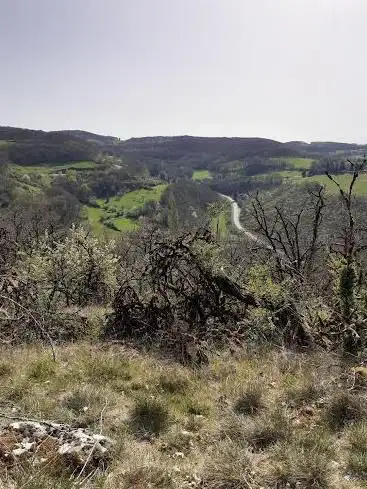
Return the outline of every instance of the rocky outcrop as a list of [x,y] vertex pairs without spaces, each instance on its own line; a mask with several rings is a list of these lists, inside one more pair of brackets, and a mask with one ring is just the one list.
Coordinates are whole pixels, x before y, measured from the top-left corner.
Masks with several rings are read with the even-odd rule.
[[88,433],[85,429],[72,427],[68,425],[49,422],[20,421],[8,424],[0,430],[0,461],[3,466],[12,466],[24,462],[31,463],[32,465],[53,464],[63,470],[69,470],[74,473],[87,473],[98,468],[105,468],[110,460],[113,446],[113,440],[100,434]]

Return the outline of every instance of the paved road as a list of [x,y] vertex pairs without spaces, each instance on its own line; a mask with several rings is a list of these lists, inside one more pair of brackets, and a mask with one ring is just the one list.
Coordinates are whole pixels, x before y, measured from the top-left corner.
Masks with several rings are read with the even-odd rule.
[[269,249],[271,249],[267,243],[263,241],[260,237],[245,229],[242,225],[240,221],[240,214],[241,210],[237,202],[229,196],[222,194],[218,194],[222,197],[230,201],[232,205],[232,221],[235,227],[246,236],[250,240]]

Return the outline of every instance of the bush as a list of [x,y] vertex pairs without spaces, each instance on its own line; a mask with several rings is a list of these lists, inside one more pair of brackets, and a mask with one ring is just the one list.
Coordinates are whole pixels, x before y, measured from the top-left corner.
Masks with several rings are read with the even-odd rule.
[[158,435],[167,430],[170,423],[170,418],[168,410],[164,403],[157,399],[145,398],[137,401],[132,412],[130,425],[134,432],[139,435]]
[[37,298],[40,304],[50,310],[51,305],[60,301],[68,306],[73,305],[83,305],[109,302],[112,298],[117,286],[117,258],[114,254],[114,240],[103,244],[82,228],[72,227],[64,240],[50,243],[47,235],[38,243],[37,250],[28,256],[24,254],[19,256],[18,269],[18,276],[29,284],[28,288]]

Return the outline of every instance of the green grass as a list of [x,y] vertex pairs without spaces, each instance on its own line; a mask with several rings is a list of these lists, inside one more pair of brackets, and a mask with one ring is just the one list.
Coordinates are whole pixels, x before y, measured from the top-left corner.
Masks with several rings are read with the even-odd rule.
[[117,228],[121,231],[131,231],[135,230],[139,227],[137,223],[130,219],[126,218],[123,218],[119,217],[121,218],[112,219],[112,221]]
[[61,172],[59,171],[70,169],[81,170],[92,169],[96,167],[96,163],[92,161],[76,161],[63,164],[54,163],[54,165],[26,166],[18,165],[14,165],[14,170],[18,175],[33,174],[47,174]]
[[[85,217],[92,229],[95,234],[98,235],[105,234],[112,237],[116,236],[119,232],[106,226],[99,219],[104,218],[109,215],[104,209],[86,206],[84,206]],[[138,224],[132,220],[127,218],[120,217],[118,218],[111,218],[110,221],[122,232],[132,231],[138,228]]]
[[84,217],[88,222],[94,234],[98,236],[103,235],[109,236],[112,238],[118,236],[118,231],[109,228],[103,224],[100,220],[101,218],[105,217],[106,213],[103,209],[92,207],[87,206],[83,206]]
[[282,171],[272,172],[272,175],[279,176],[280,176],[283,178],[297,179],[302,178],[302,172],[297,170],[284,170]]
[[[303,184],[318,183],[321,185],[325,186],[326,192],[331,195],[336,195],[339,191],[336,185],[325,175],[316,175],[309,177],[302,177],[302,172],[298,170],[286,170],[282,171],[274,172],[271,175],[280,176],[287,181],[292,181],[298,184]],[[367,196],[367,174],[361,173],[355,184],[355,195],[360,196]],[[343,174],[335,176],[336,181],[338,181],[343,190],[347,190],[352,179],[352,174]]]
[[[310,183],[314,182],[325,186],[327,193],[332,194],[337,194],[339,191],[336,185],[325,175],[314,175],[316,176],[308,177],[302,179],[301,183]],[[355,195],[362,196],[367,196],[367,174],[361,174],[356,182],[354,189]],[[343,190],[347,190],[351,182],[352,178],[352,174],[343,174],[335,177],[341,186]]]
[[118,233],[105,227],[99,220],[104,216],[104,211],[99,208],[84,206],[84,210],[86,219],[87,219],[90,226],[95,234],[99,235],[109,231],[114,234]]
[[229,202],[222,200],[210,205],[208,209],[209,216],[211,216],[211,227],[212,231],[219,239],[223,239],[227,237],[228,233],[228,229],[231,221],[231,207]]
[[289,157],[285,157],[283,158],[272,158],[273,161],[284,161],[290,166],[291,166],[296,170],[301,170],[306,169],[306,170],[310,168],[314,160],[315,159],[305,158]]
[[145,188],[126,193],[122,196],[117,196],[112,198],[107,202],[103,199],[98,199],[97,203],[100,207],[98,208],[85,206],[86,217],[94,233],[98,235],[105,233],[114,235],[118,232],[106,226],[101,222],[101,218],[106,218],[115,225],[119,231],[126,232],[136,230],[139,226],[138,222],[132,219],[121,216],[116,217],[116,213],[142,208],[146,202],[153,201],[158,202],[167,186],[166,184],[160,184],[149,189]]
[[158,202],[161,198],[161,197],[167,186],[166,184],[161,184],[155,186],[151,188],[144,188],[127,193],[121,196],[117,196],[110,199],[107,204],[103,199],[99,199],[97,202],[100,206],[108,208],[106,210],[113,208],[117,211],[128,210],[136,208],[141,208],[147,202],[151,201]]
[[193,180],[197,181],[209,179],[212,179],[212,177],[211,173],[207,170],[195,170],[192,177]]

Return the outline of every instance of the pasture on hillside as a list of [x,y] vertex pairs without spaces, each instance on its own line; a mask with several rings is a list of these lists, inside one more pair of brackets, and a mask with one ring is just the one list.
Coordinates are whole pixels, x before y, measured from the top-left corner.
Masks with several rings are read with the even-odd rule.
[[202,180],[211,179],[213,178],[209,170],[195,170],[192,177],[193,180],[198,181]]
[[[125,216],[124,214],[136,211],[138,213],[148,202],[159,202],[163,193],[168,185],[160,184],[150,188],[143,188],[129,192],[121,196],[116,196],[109,199],[98,199],[96,204],[100,207],[85,206],[86,217],[93,231],[98,235],[104,233],[110,233],[115,234],[119,231],[124,232],[136,230],[139,225],[137,220],[133,218]],[[115,229],[110,228],[111,224]]]

